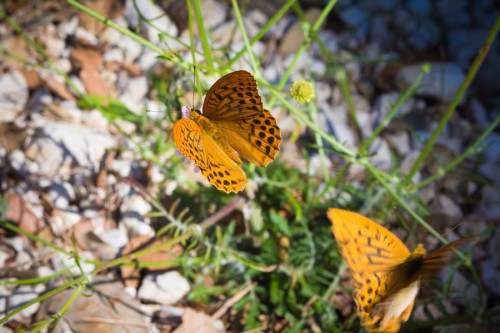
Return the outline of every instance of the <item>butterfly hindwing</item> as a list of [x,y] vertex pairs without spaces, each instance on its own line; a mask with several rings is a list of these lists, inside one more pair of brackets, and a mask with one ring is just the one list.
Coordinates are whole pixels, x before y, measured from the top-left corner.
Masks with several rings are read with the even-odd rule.
[[208,180],[211,183],[219,189],[228,193],[232,191],[237,192],[243,189],[247,181],[245,174],[241,168],[226,154],[220,148],[214,140],[210,136],[204,135],[200,127],[194,121],[187,119],[182,119],[177,121],[174,127],[174,140],[177,146],[182,153],[197,164],[201,172]]

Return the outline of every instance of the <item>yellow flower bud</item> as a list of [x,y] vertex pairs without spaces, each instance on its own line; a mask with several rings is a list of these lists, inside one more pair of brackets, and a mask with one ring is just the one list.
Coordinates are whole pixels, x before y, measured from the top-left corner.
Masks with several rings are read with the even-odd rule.
[[294,81],[292,86],[290,90],[290,93],[293,99],[295,99],[298,103],[302,103],[310,101],[314,96],[314,89],[312,83],[304,80],[300,80],[298,81]]

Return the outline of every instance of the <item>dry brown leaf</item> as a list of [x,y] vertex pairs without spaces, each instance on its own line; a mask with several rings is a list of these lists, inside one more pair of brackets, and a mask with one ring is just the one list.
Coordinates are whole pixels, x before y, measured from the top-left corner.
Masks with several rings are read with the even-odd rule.
[[69,100],[73,101],[76,100],[75,98],[68,89],[65,84],[65,83],[57,79],[53,76],[49,75],[44,78],[42,78],[43,83],[45,83],[46,87],[52,92],[56,94],[60,97],[65,100]]
[[173,331],[173,333],[217,333],[218,331],[213,327],[212,322],[210,318],[206,313],[198,312],[190,308],[186,308],[182,317],[182,324]]
[[71,59],[82,67],[81,68],[79,77],[88,93],[104,96],[108,96],[109,94],[104,81],[99,77],[100,69],[103,64],[103,61],[101,53],[95,50],[79,47],[74,49],[71,55]]
[[33,69],[29,70],[22,69],[21,72],[25,78],[28,88],[31,90],[38,88],[41,84],[41,79],[39,75],[37,70]]

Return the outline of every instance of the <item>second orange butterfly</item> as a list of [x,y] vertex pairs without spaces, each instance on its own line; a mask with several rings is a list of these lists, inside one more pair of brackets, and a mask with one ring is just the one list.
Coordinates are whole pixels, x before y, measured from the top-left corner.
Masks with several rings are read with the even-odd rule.
[[264,108],[258,91],[256,82],[252,75],[245,71],[236,71],[221,78],[211,87],[204,100],[201,111],[193,109],[189,110],[189,119],[182,119],[176,122],[173,135],[174,141],[181,152],[187,157],[195,162],[209,182],[226,193],[241,191],[247,183],[246,175],[239,165],[242,163],[240,156],[256,165],[263,166],[274,160],[280,149],[281,137],[281,131],[270,111]]

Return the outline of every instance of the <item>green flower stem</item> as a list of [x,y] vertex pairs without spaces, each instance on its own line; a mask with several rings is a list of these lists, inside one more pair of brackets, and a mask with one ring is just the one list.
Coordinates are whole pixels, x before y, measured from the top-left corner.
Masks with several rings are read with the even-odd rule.
[[250,59],[250,62],[253,69],[254,75],[255,76],[259,76],[260,78],[260,66],[258,66],[257,61],[254,54],[247,35],[246,30],[244,26],[242,18],[237,0],[232,0],[233,8],[239,29],[241,34],[244,41],[245,47]]
[[161,56],[174,63],[178,66],[186,70],[192,71],[192,69],[189,64],[177,61],[172,55],[166,52],[159,47],[143,38],[142,38],[126,28],[120,26],[111,20],[91,10],[85,6],[81,4],[75,0],[66,0],[67,3],[73,6],[110,27],[129,37],[134,40],[148,48],[157,53]]
[[[251,46],[263,36],[286,12],[297,0],[288,0],[279,10],[267,23],[250,41]],[[245,47],[235,55],[223,68],[223,73],[227,72],[230,67],[244,55],[247,49]]]
[[476,58],[473,62],[469,70],[465,79],[460,86],[458,91],[446,111],[432,135],[425,146],[406,178],[405,183],[409,184],[418,170],[419,170],[421,166],[432,149],[435,143],[455,110],[466,90],[476,75],[479,68],[483,62],[500,28],[500,14],[496,20]]
[[[194,8],[198,27],[201,41],[204,52],[205,60],[207,62],[207,66],[213,67],[213,62],[211,48],[206,31],[204,25],[203,14],[201,9],[201,5],[199,0],[193,0]],[[190,25],[190,33],[192,33],[192,25]],[[191,40],[191,46],[194,46],[193,40]],[[188,2],[188,8],[190,6]],[[194,62],[194,57],[193,60]]]
[[454,160],[444,167],[438,169],[436,173],[420,182],[413,187],[415,188],[419,188],[424,186],[436,180],[445,175],[459,164],[466,158],[471,155],[479,153],[481,151],[481,147],[484,142],[493,131],[500,123],[500,115],[494,121],[480,137],[470,146],[466,150],[466,151]]

